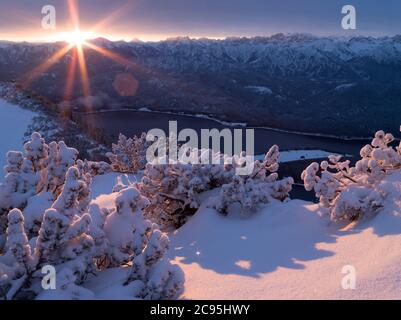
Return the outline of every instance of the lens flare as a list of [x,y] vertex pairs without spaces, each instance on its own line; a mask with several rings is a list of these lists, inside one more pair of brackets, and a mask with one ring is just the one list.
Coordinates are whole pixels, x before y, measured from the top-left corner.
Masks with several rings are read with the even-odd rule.
[[67,32],[62,34],[59,36],[60,40],[64,41],[74,46],[82,46],[87,40],[92,39],[95,37],[93,33],[89,32],[85,32],[78,30],[76,30],[72,32]]

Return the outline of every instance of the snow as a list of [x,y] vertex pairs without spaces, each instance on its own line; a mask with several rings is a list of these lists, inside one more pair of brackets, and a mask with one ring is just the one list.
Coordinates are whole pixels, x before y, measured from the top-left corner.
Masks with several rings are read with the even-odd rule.
[[262,95],[270,95],[274,92],[269,88],[264,86],[246,86],[245,88],[255,93]]
[[[276,34],[268,37],[213,39],[176,39],[172,41],[142,42],[114,42],[101,40],[93,42],[102,47],[130,52],[144,61],[151,67],[169,71],[190,68],[194,70],[199,70],[208,66],[210,72],[218,72],[223,67],[238,67],[244,70],[250,68],[255,71],[258,67],[266,75],[271,75],[273,80],[277,76],[291,77],[302,74],[309,78],[319,79],[322,75],[327,78],[327,74],[336,74],[342,70],[346,70],[348,74],[358,73],[363,77],[366,73],[358,62],[367,60],[377,63],[391,64],[400,62],[401,45],[399,36],[389,37],[318,37],[302,34]],[[1,43],[4,52],[0,58],[5,63],[17,65],[31,56],[47,57],[49,52],[56,52],[61,44],[41,44],[19,43],[16,50],[16,44]],[[255,87],[263,87],[264,82],[258,83],[250,83]],[[160,52],[156,55],[149,55],[148,52]],[[90,97],[91,100],[99,100],[94,97]],[[267,95],[268,90],[263,89]]]
[[130,175],[113,172],[104,175],[100,175],[95,177],[92,182],[91,187],[91,197],[97,205],[98,204],[102,208],[112,209],[114,206],[115,199],[118,193],[111,193],[114,186],[117,182],[117,178],[120,177],[122,181],[126,186],[139,180],[135,175]]
[[335,91],[344,91],[353,87],[357,84],[354,83],[348,83],[350,84],[346,84],[338,85],[336,88],[335,86]]
[[[192,299],[381,299],[401,299],[401,250],[401,202],[399,196],[401,189],[400,174],[389,178],[394,187],[394,197],[389,197],[386,208],[370,221],[365,221],[349,230],[339,230],[319,215],[318,206],[296,200],[286,203],[269,206],[252,217],[242,218],[236,215],[225,217],[217,215],[212,209],[202,207],[196,215],[174,235],[170,237],[172,245],[171,256],[183,268],[186,278],[184,297]],[[357,283],[355,291],[342,289],[341,282],[344,276],[341,272],[345,265],[355,266]]]
[[124,268],[111,268],[104,271],[96,274],[96,277],[90,277],[86,285],[86,288],[96,293],[95,299],[102,300],[133,300],[132,295],[132,282],[130,285],[126,286],[123,285],[126,279],[129,272],[129,268],[128,267]]
[[[401,200],[399,196],[401,192],[401,173],[394,173],[387,178],[386,182],[392,192],[386,199],[385,208],[375,216],[347,229],[342,229],[322,215],[318,205],[298,200],[268,205],[254,215],[246,217],[239,215],[238,208],[233,208],[227,217],[218,214],[214,209],[207,207],[210,197],[217,195],[218,189],[202,193],[202,205],[196,214],[182,227],[170,235],[171,246],[167,255],[184,270],[185,278],[185,289],[180,299],[401,299]],[[90,289],[100,288],[96,295],[98,299],[123,298],[129,294],[122,291],[121,281],[127,273],[127,269],[111,269],[96,278],[96,284],[89,282]],[[102,204],[111,202],[115,194],[99,196],[99,183],[104,188],[110,190],[115,182],[117,174],[113,173],[94,178],[96,202]],[[343,268],[349,265],[356,268],[356,290],[342,288]]]
[[53,202],[53,195],[49,192],[44,192],[36,195],[28,199],[26,208],[24,210],[25,225],[26,229],[30,230],[34,227],[34,223],[42,220],[43,214],[46,210],[50,208]]
[[[42,252],[50,245],[48,240],[55,223],[66,223],[60,229],[56,239],[69,239],[60,256],[65,260],[60,266],[56,281],[63,284],[54,292],[41,292],[36,299],[120,299],[174,297],[185,275],[185,287],[179,299],[401,299],[401,170],[398,150],[388,146],[395,138],[379,130],[370,146],[363,147],[356,171],[348,170],[349,162],[340,162],[340,156],[329,156],[330,163],[354,177],[360,171],[370,178],[380,178],[376,184],[367,179],[358,181],[367,185],[352,183],[349,188],[342,189],[339,197],[354,209],[361,206],[360,193],[373,192],[381,197],[379,209],[370,213],[365,209],[360,221],[345,225],[343,221],[331,221],[328,210],[319,204],[298,200],[273,201],[268,204],[261,204],[256,212],[241,216],[238,204],[229,205],[227,215],[220,215],[213,207],[213,200],[222,191],[218,188],[204,192],[199,197],[199,209],[181,228],[168,234],[170,240],[145,218],[142,211],[147,201],[134,186],[124,188],[119,192],[111,192],[116,182],[127,186],[140,179],[141,175],[110,173],[93,177],[91,189],[91,211],[80,216],[82,208],[77,200],[81,193],[86,197],[84,177],[76,167],[70,167],[61,194],[51,208],[46,211],[36,247]],[[103,217],[105,221],[105,233],[109,242],[104,242],[109,251],[114,249],[112,257],[121,259],[117,252],[123,248],[137,251],[131,266],[124,266],[119,262],[110,266],[120,266],[92,274],[82,286],[76,286],[72,267],[79,267],[80,278],[91,271],[92,255],[85,251],[96,244],[88,235],[90,225],[96,240],[101,240]],[[30,269],[31,254],[23,224],[22,213],[16,208],[10,217],[8,244],[25,271]],[[40,212],[50,205],[51,194],[43,193],[30,198],[24,212],[28,224],[41,219]],[[281,161],[290,161],[301,156],[320,157],[329,154],[319,150],[299,150],[281,154]],[[76,157],[76,151],[62,144],[60,152],[63,163],[68,164]],[[145,282],[151,288],[168,288],[162,297],[156,289],[151,296],[139,296]],[[275,146],[268,153],[266,164],[277,169],[278,150]],[[33,142],[27,143],[29,154],[40,163],[39,145]],[[344,280],[354,269],[356,287],[352,289],[343,288]],[[314,178],[319,166],[316,162],[305,170]],[[374,169],[380,166],[388,169],[376,177]],[[153,232],[143,252],[145,233]],[[319,165],[322,170],[333,169],[327,161]],[[1,260],[8,266],[8,258],[5,254]],[[18,158],[14,153],[11,158]],[[104,244],[96,242],[99,247]]]
[[[0,168],[2,169],[5,164],[5,157],[6,153],[10,150],[21,150],[24,134],[32,120],[35,115],[34,113],[28,110],[23,109],[15,105],[9,103],[2,99],[0,99],[0,124],[1,122],[0,131]],[[0,175],[0,181],[3,181],[4,177],[3,175]]]

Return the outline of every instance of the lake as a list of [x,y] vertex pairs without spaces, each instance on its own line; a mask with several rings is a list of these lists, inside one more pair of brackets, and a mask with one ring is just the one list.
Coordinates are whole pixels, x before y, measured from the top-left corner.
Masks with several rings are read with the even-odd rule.
[[[130,110],[117,110],[115,111],[104,111],[89,113],[75,113],[74,117],[80,117],[80,121],[87,123],[92,128],[103,129],[106,134],[113,138],[113,141],[117,141],[119,133],[122,133],[129,137],[146,132],[154,128],[159,128],[163,130],[167,133],[169,128],[169,121],[177,121],[178,130],[189,128],[193,129],[199,133],[201,129],[211,129],[215,128],[221,130],[225,128],[231,129],[244,127],[228,126],[214,120],[193,116],[154,112]],[[369,141],[365,139],[344,139],[332,137],[326,137],[278,131],[270,129],[255,128],[255,154],[264,154],[272,145],[277,144],[281,150],[322,150],[331,152],[359,157],[359,150]],[[299,185],[294,185],[291,197],[311,201],[315,200],[314,192],[306,192],[304,188]],[[299,179],[300,173],[311,161],[300,164],[294,163],[294,167],[298,167],[294,176]],[[289,171],[285,171],[281,173],[284,175]],[[290,174],[294,174],[292,170]]]
[[[193,129],[199,133],[201,129],[211,129],[215,128],[219,130],[226,128],[231,129],[244,127],[228,126],[214,120],[192,116],[130,110],[120,110],[116,111],[104,111],[89,113],[76,113],[73,117],[78,117],[93,128],[102,129],[116,141],[120,132],[129,137],[135,135],[139,135],[154,128],[159,128],[168,133],[169,121],[177,121],[178,125],[178,130],[189,128]],[[358,139],[349,140],[338,138],[308,135],[302,134],[277,131],[269,129],[255,128],[255,154],[264,154],[272,145],[277,144],[281,150],[302,150],[306,149],[311,150],[323,150],[335,153],[347,154],[357,156],[362,146],[369,142],[368,140]]]

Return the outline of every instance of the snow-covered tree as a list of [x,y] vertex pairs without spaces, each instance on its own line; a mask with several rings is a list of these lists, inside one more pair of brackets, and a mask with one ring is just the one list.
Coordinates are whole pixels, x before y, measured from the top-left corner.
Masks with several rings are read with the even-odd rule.
[[55,191],[62,182],[65,177],[60,177],[61,173],[59,172],[58,159],[58,146],[57,142],[53,141],[48,145],[48,157],[46,160],[46,170],[42,179],[39,189],[45,192],[49,192],[54,193]]
[[150,221],[145,219],[142,211],[149,203],[147,199],[140,194],[139,190],[134,187],[130,187],[121,191],[116,198],[115,203],[116,207],[114,211],[109,214],[106,218],[104,226],[104,230],[109,243],[108,254],[109,259],[112,265],[118,265],[130,261],[133,255],[138,255],[143,249],[146,244],[147,239],[147,235],[150,230],[152,225]]
[[169,247],[169,238],[157,228],[154,224],[146,246],[140,254],[133,258],[131,270],[126,283],[138,282],[136,297],[145,299],[156,300],[164,300],[177,298],[183,289],[184,279],[182,270],[176,265],[171,264],[168,260],[164,259],[164,255]]
[[36,244],[36,254],[40,263],[60,264],[66,261],[75,260],[79,259],[78,267],[83,269],[79,270],[81,277],[90,271],[92,256],[93,239],[89,235],[89,227],[91,219],[89,214],[82,214],[79,205],[80,190],[84,182],[79,179],[79,170],[75,167],[70,167],[67,173],[65,184],[60,195],[54,203],[51,209],[46,210]]
[[81,217],[72,218],[60,212],[53,208],[46,210],[36,243],[35,251],[35,255],[38,260],[40,266],[49,264],[54,266],[63,265],[63,267],[69,267],[79,278],[81,282],[87,274],[93,270],[92,261],[93,258],[92,249],[94,245],[93,239],[89,236],[90,215],[86,214]]
[[[6,175],[3,182],[0,186],[0,250],[4,245],[4,236],[7,223],[7,214],[11,209],[16,208],[23,210],[27,207],[26,214],[30,216],[25,219],[28,233],[32,232],[37,235],[39,225],[44,212],[42,208],[49,208],[49,206],[60,193],[63,186],[65,178],[68,168],[76,164],[78,151],[73,148],[68,148],[64,142],[51,142],[48,146],[38,132],[34,132],[31,136],[30,140],[24,144],[24,152],[11,151],[7,153],[5,171]],[[88,195],[87,188],[81,189],[81,198],[80,202],[83,206],[82,211],[89,203],[83,204]],[[86,176],[85,181],[89,184],[90,178]],[[39,207],[35,206],[40,203]]]
[[57,162],[58,167],[56,171],[56,177],[59,181],[59,182],[54,193],[57,195],[62,186],[63,186],[64,180],[63,180],[69,168],[75,165],[75,161],[76,161],[78,155],[78,151],[74,148],[67,147],[64,141],[60,141],[58,144],[58,158],[57,156],[58,164]]
[[328,209],[331,219],[336,221],[340,220],[353,221],[358,219],[364,215],[376,212],[381,208],[385,192],[380,192],[375,188],[383,179],[387,175],[393,172],[401,169],[401,146],[394,148],[390,145],[394,140],[393,135],[378,131],[370,144],[363,147],[360,152],[361,158],[355,165],[355,167],[350,167],[350,160],[341,161],[342,157],[333,155],[328,158],[328,161],[324,161],[319,164],[314,162],[304,170],[301,176],[304,182],[305,189],[309,191],[314,190],[322,206]]
[[89,214],[91,218],[91,222],[89,226],[89,234],[94,241],[94,256],[96,268],[100,270],[107,268],[110,263],[106,252],[109,246],[109,242],[107,238],[106,233],[104,229],[106,218],[110,213],[109,209],[104,208],[100,208],[97,204],[91,204],[89,208]]
[[135,136],[132,138],[128,138],[122,134],[120,134],[119,139],[117,143],[112,145],[112,152],[107,154],[111,162],[112,170],[123,173],[134,173],[145,168],[146,162],[146,154],[147,150],[151,143],[146,140],[146,133],[142,133],[140,137]]
[[102,161],[98,162],[85,160],[83,164],[84,172],[88,173],[92,176],[103,175],[112,171],[111,165],[106,162]]
[[34,132],[31,136],[31,140],[24,144],[24,148],[25,152],[24,153],[24,157],[32,162],[34,172],[40,171],[44,168],[48,154],[48,146],[45,141],[38,132]]
[[[289,194],[292,188],[294,182],[292,178],[285,178],[279,181],[277,172],[279,165],[279,147],[275,145],[270,148],[263,161],[255,161],[253,165],[253,170],[251,174],[242,176],[234,176],[232,181],[222,186],[221,191],[214,204],[214,208],[221,213],[226,214],[229,207],[237,202],[241,207],[241,211],[246,214],[256,211],[260,205],[269,203],[275,201],[283,201],[289,198]],[[239,167],[244,159],[244,155],[234,158]]]
[[38,235],[41,225],[43,218],[44,213],[47,209],[51,207],[54,201],[54,195],[49,192],[41,192],[33,196],[28,199],[27,204],[23,211],[25,223],[25,228],[27,233],[30,237],[34,237]]
[[9,151],[6,156],[6,165],[4,168],[5,173],[7,174],[13,172],[17,173],[20,172],[23,160],[23,155],[21,152],[15,151]]
[[[39,178],[38,174],[34,172],[32,162],[27,159],[23,159],[17,170],[11,170],[11,166],[5,171],[10,170],[6,175],[3,182],[0,186],[0,237],[4,234],[7,223],[7,215],[9,211],[14,208],[22,209],[26,207],[29,198],[35,195]],[[4,244],[0,238],[0,249]]]
[[83,282],[88,274],[95,269],[94,259],[97,253],[95,241],[92,237],[90,228],[92,221],[89,213],[80,211],[80,194],[82,185],[86,185],[84,181],[80,180],[79,171],[76,167],[70,167],[67,172],[64,186],[59,196],[50,208],[45,211],[41,220],[37,237],[33,237],[29,240],[25,230],[23,214],[19,209],[12,209],[8,215],[7,240],[5,247],[6,252],[0,259],[0,277],[7,277],[8,282],[4,284],[12,292],[7,295],[13,297],[18,294],[29,291],[36,295],[40,292],[38,285],[42,277],[40,271],[43,266],[48,265],[54,266],[56,270],[67,269],[74,277],[76,284]]
[[140,194],[139,190],[132,186],[121,190],[116,198],[116,209],[106,217],[104,228],[108,243],[108,260],[111,266],[119,265],[132,261],[132,266],[129,275],[125,283],[130,289],[133,297],[143,299],[172,299],[177,297],[181,291],[183,286],[184,278],[182,271],[179,267],[170,263],[164,256],[169,244],[168,236],[160,231],[158,225],[151,222],[144,218],[143,210],[149,203],[147,199]]
[[11,254],[15,261],[15,272],[18,273],[25,274],[33,270],[35,263],[24,227],[24,220],[22,212],[18,209],[14,209],[9,212],[8,217],[7,239],[6,248]]
[[[150,206],[146,210],[146,216],[158,224],[164,229],[172,226],[176,228],[182,225],[186,221],[187,217],[191,215],[199,208],[200,202],[199,195],[203,192],[220,186],[230,181],[234,174],[235,170],[234,166],[230,165],[225,165],[223,157],[219,154],[215,153],[211,150],[188,150],[187,158],[194,159],[192,163],[181,161],[167,163],[163,163],[163,159],[156,159],[153,163],[147,163],[142,180],[138,187],[145,196],[149,198],[151,202]],[[211,159],[215,157],[218,157],[214,165]]]
[[29,197],[33,195],[37,192],[37,185],[39,180],[39,176],[35,172],[34,166],[32,162],[33,161],[27,160],[29,159],[24,159],[22,164],[21,169],[19,176],[20,181],[19,184],[18,188],[18,192],[24,194],[28,193],[28,197]]
[[74,166],[69,168],[66,174],[65,182],[63,186],[60,194],[54,203],[52,207],[56,209],[60,212],[67,216],[72,217],[81,215],[87,208],[89,202],[88,200],[90,192],[89,187],[84,179],[87,179],[87,177],[81,175],[77,167]]
[[13,208],[24,208],[29,197],[33,196],[36,192],[36,188],[38,181],[38,176],[33,170],[33,166],[31,160],[24,159],[18,172],[11,172],[6,175],[4,183],[1,185],[0,198],[0,203],[2,208],[6,210]]
[[79,195],[78,199],[79,203],[79,207],[81,212],[86,212],[88,209],[90,202],[90,184],[91,186],[92,177],[90,173],[86,171],[86,169],[83,161],[81,160],[77,160],[76,163],[76,167],[78,168],[80,184]]
[[37,194],[29,198],[24,212],[25,218],[25,226],[28,232],[35,236],[38,234],[39,228],[43,217],[44,211],[50,207],[63,189],[68,169],[75,165],[79,170],[79,179],[80,195],[78,200],[81,212],[85,212],[89,204],[89,186],[91,182],[91,178],[89,173],[84,172],[83,168],[84,164],[81,160],[76,160],[77,156],[77,151],[73,148],[68,148],[63,141],[59,143],[53,141],[47,147],[43,147],[47,150],[47,157],[42,162],[42,168],[39,181],[36,190]]
[[40,191],[51,192],[57,197],[61,191],[64,181],[68,169],[76,164],[78,153],[76,149],[68,147],[63,141],[57,142],[52,141],[48,146],[48,157],[45,163],[45,169],[44,171]]
[[[69,148],[63,143],[51,142],[46,149],[40,136],[34,135],[32,143],[27,143],[24,154],[18,153],[8,153],[5,182],[0,185],[1,228],[0,233],[2,240],[0,248],[0,299],[93,299],[95,294],[81,286],[93,272],[100,272],[109,267],[121,267],[131,262],[138,256],[145,255],[150,262],[152,255],[154,262],[144,265],[147,282],[131,278],[123,290],[130,290],[132,298],[172,298],[177,295],[182,285],[183,277],[178,278],[180,268],[170,265],[167,259],[162,257],[166,248],[165,235],[161,236],[157,226],[144,218],[143,209],[150,203],[134,186],[126,186],[118,194],[114,211],[102,208],[95,204],[89,205],[91,176],[92,165],[77,159],[76,149]],[[56,290],[42,290],[41,282],[43,277],[42,268],[49,265],[53,266],[56,272],[57,286]],[[104,168],[102,164],[95,168]]]

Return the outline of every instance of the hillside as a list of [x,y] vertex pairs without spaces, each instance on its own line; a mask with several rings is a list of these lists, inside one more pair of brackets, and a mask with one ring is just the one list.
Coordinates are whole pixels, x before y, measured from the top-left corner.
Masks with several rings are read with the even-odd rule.
[[[121,137],[110,157],[111,163],[84,161],[79,158],[79,152],[62,141],[46,141],[35,131],[23,146],[22,137],[34,114],[17,106],[0,101],[0,125],[4,133],[4,147],[22,152],[11,152],[5,160],[4,177],[0,185],[0,299],[103,299],[400,299],[401,267],[401,145],[395,146],[394,135],[381,131],[377,132],[371,143],[361,148],[361,159],[354,164],[338,155],[328,155],[328,161],[310,164],[300,175],[305,188],[320,198],[319,204],[289,198],[294,179],[277,175],[280,163],[300,158],[326,157],[327,153],[319,150],[279,152],[278,146],[272,146],[264,157],[259,156],[250,175],[237,176],[234,168],[241,163],[234,161],[232,166],[175,164],[161,165],[156,162],[144,164],[146,144],[140,138],[128,139]],[[55,268],[58,286],[55,291],[43,288],[41,269],[49,265]],[[205,156],[192,149],[196,156]]]

